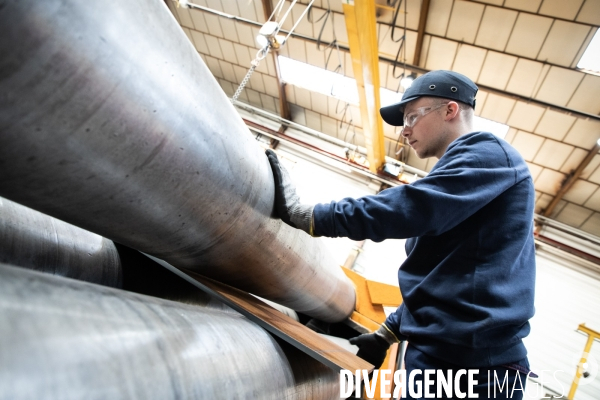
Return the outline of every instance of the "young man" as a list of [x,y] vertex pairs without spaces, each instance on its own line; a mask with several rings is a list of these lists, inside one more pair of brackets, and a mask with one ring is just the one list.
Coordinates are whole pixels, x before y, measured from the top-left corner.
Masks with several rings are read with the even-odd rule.
[[[390,238],[407,238],[405,249],[408,257],[401,266],[398,274],[403,303],[375,333],[362,335],[351,341],[360,348],[358,355],[379,368],[391,343],[408,340],[405,361],[407,376],[414,370],[450,370],[479,369],[478,384],[473,390],[482,398],[521,398],[529,366],[522,340],[530,331],[528,320],[533,316],[535,268],[533,230],[534,188],[527,165],[517,151],[504,141],[487,132],[473,132],[473,121],[477,86],[465,76],[451,71],[433,71],[416,79],[399,103],[380,109],[381,117],[391,125],[404,126],[402,134],[420,158],[435,157],[440,159],[427,176],[412,183],[384,190],[377,195],[346,199],[328,204],[306,205],[301,203],[285,170],[280,165],[274,152],[266,150],[275,177],[276,211],[283,221],[314,236],[347,237],[356,240],[370,239],[380,241]],[[467,378],[461,376],[460,393],[466,393]],[[494,375],[501,383],[507,378],[502,391],[496,384],[494,397]],[[423,384],[423,374],[415,377]]]

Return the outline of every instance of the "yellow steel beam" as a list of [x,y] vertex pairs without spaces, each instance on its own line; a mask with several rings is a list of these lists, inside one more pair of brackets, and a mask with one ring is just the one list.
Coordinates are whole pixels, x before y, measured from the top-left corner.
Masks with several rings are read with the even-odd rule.
[[356,80],[358,89],[362,122],[369,167],[372,172],[377,172],[385,162],[385,156],[383,126],[383,122],[379,114],[380,102],[379,89],[380,91],[378,45],[376,25],[375,0],[356,0],[352,3],[347,0],[343,6],[354,75]]
[[588,339],[587,339],[583,354],[577,367],[576,374],[573,381],[569,392],[568,399],[573,400],[581,377],[584,371],[584,367],[583,366],[587,363],[587,359],[591,349],[592,344],[595,340],[600,339],[600,332],[598,332],[585,326],[585,324],[581,324],[578,326],[578,330],[588,335]]

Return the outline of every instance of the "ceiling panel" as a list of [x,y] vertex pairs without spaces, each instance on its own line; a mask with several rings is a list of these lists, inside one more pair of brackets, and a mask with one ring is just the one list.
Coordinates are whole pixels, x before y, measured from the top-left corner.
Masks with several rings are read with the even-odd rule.
[[305,15],[301,20],[300,17],[307,7],[308,6],[298,3],[292,8],[291,16],[294,24],[298,23],[295,29],[295,32],[301,34],[309,36],[314,38],[313,27],[313,23],[309,22]]
[[246,87],[244,90],[247,94],[250,104],[255,106],[259,108],[263,108],[262,102],[261,100],[260,93],[250,88]]
[[230,63],[219,59],[219,63],[223,77],[226,80],[230,82],[235,82],[236,80],[236,76],[233,69],[233,65]]
[[[257,17],[256,21],[263,22],[267,21],[266,20],[264,10],[262,5],[262,1],[254,0],[252,2],[255,8]],[[221,0],[224,2],[229,2],[232,0]]]
[[[401,1],[401,11],[398,16],[396,22],[396,26],[404,27],[404,16],[406,15],[406,28],[417,31],[419,22],[420,14],[421,0],[408,0],[407,2]],[[377,21],[392,24],[393,22],[393,11],[381,8],[377,8]],[[388,5],[387,2],[380,2],[378,3]],[[337,2],[342,3],[340,0],[336,0]],[[406,5],[406,14],[404,13]],[[336,1],[331,1],[332,3]]]
[[452,70],[456,71],[470,78],[475,82],[480,73],[487,51],[487,50],[465,44],[460,44],[458,49],[454,63],[452,67]]
[[541,4],[542,0],[505,0],[504,7],[517,9],[530,12],[537,13],[538,10]]
[[248,85],[253,89],[258,91],[262,93],[266,93],[265,87],[264,86],[264,82],[262,78],[263,74],[256,72],[251,75],[249,82],[248,80]]
[[262,17],[259,19],[256,14],[256,11],[252,2],[248,1],[236,1],[240,13],[239,15],[244,18],[254,21],[262,22],[264,19],[263,15],[259,16]]
[[480,114],[481,117],[505,124],[516,102],[516,100],[501,96],[492,93],[488,93],[484,104]]
[[557,192],[560,187],[561,183],[564,179],[565,175],[561,173],[548,168],[544,168],[543,170],[535,181],[535,188],[543,192],[554,196]]
[[592,24],[597,26],[600,25],[600,0],[586,0],[581,9],[576,19],[579,22]]
[[600,155],[596,154],[588,165],[581,174],[581,178],[590,180],[592,182],[600,184]]
[[190,17],[192,21],[193,26],[195,29],[204,33],[208,33],[208,27],[205,20],[204,16],[204,12],[196,9],[188,9],[188,12]]
[[561,106],[565,106],[577,88],[583,77],[583,73],[553,66],[551,67],[542,84],[538,92],[535,96],[536,99]]
[[545,17],[523,13],[520,13],[515,24],[513,31],[510,37],[505,51],[509,53],[535,59],[539,52],[549,31],[552,24],[552,19]]
[[217,37],[210,35],[206,35],[204,36],[207,46],[208,46],[209,54],[214,57],[221,59],[223,59],[223,56],[219,42]]
[[522,131],[518,131],[513,140],[511,144],[515,149],[517,149],[526,161],[532,161],[535,157],[542,145],[545,139],[542,137],[526,132]]
[[576,119],[574,116],[548,109],[544,114],[534,131],[536,133],[558,141],[562,140],[573,125]]
[[509,129],[504,139],[506,141],[509,143],[511,143],[516,135],[518,131],[517,129],[513,128],[509,128]]
[[568,133],[564,140],[564,142],[578,146],[588,150],[592,149],[597,140],[600,138],[600,121],[596,120],[582,119],[578,119]]
[[[336,16],[336,17],[332,19],[336,36],[339,43],[347,45],[348,43],[347,31],[345,23],[345,19],[341,16]],[[331,2],[335,4],[335,1]]]
[[504,51],[516,20],[518,12],[497,7],[486,7],[483,16],[475,42],[476,45],[500,51]]
[[[405,62],[409,64],[413,63],[414,56],[417,37],[417,32],[411,31],[406,31],[406,40],[403,42],[395,42],[392,40],[391,33],[392,27],[388,26],[389,25],[378,24],[378,29],[379,53],[391,59],[395,59],[401,43],[403,47],[399,57],[399,62]],[[402,30],[396,29],[394,34],[394,38],[397,39],[403,35]]]
[[590,217],[593,212],[592,210],[576,205],[572,203],[568,203],[560,212],[555,219],[560,222],[576,227],[580,226]]
[[258,46],[255,40],[255,36],[253,36],[253,32],[251,26],[244,24],[238,23],[235,25],[236,29],[240,43],[252,48],[257,48]]
[[[578,179],[562,198],[568,201],[580,205],[584,205],[597,190],[599,186],[597,185],[581,179]],[[595,202],[597,202],[597,206],[600,206],[600,195],[597,200],[593,199],[590,204],[595,205]],[[589,204],[585,204],[586,207],[591,208]]]
[[248,47],[237,43],[235,43],[234,46],[234,51],[235,51],[238,62],[238,64],[242,66],[246,66],[250,67],[252,59],[250,51]]
[[282,47],[287,47],[288,54],[290,58],[306,63],[307,63],[306,48],[304,44],[304,41],[298,38],[292,38]]
[[544,64],[540,63],[540,62],[519,58],[513,71],[506,88],[507,91],[527,97],[531,97],[542,82],[541,78],[549,67],[544,68]]
[[326,115],[328,112],[328,103],[327,98],[328,96],[315,92],[311,92],[311,109],[319,113]]
[[539,197],[535,204],[535,212],[537,213],[541,213],[549,204],[552,201],[553,197],[547,194],[542,193]]
[[584,0],[544,0],[540,8],[539,13],[542,14],[565,19],[573,20],[576,16]]
[[276,77],[265,74],[263,74],[262,77],[264,84],[266,94],[273,97],[278,98],[279,98],[279,89],[278,82]]
[[321,123],[320,114],[308,109],[305,110],[306,120],[306,125],[310,128],[319,131],[321,131]]
[[[316,43],[304,42],[306,48],[307,62],[312,65],[316,66],[320,68],[325,68],[325,52],[323,51],[317,50],[317,46]],[[330,65],[329,68],[330,70],[334,66]],[[334,64],[330,61],[330,64],[332,64]],[[337,60],[335,62],[337,65]]]
[[190,33],[192,39],[192,43],[196,46],[195,47],[200,53],[207,54],[209,53],[208,47],[204,38],[204,34],[200,32],[193,30],[188,30]]
[[574,149],[560,169],[561,172],[568,174],[577,169],[588,153],[586,150],[579,148],[574,148]]
[[481,110],[484,108],[486,100],[488,96],[488,92],[482,90],[478,90],[476,97],[476,105],[474,114],[477,116],[481,116]]
[[429,10],[425,31],[428,33],[439,36],[445,36],[453,4],[453,0],[431,0]]
[[505,88],[517,61],[517,57],[493,51],[489,51],[486,57],[480,74],[477,81],[478,83],[502,90]]
[[219,78],[224,78],[224,77],[220,68],[219,60],[215,58],[207,55],[204,57],[206,64],[213,75]]
[[297,104],[302,107],[306,109],[310,109],[312,107],[311,102],[311,98],[310,93],[308,90],[301,88],[297,86],[294,86],[296,103]]
[[468,43],[473,43],[480,23],[485,6],[482,4],[466,1],[455,1],[450,18],[446,35],[449,38]]
[[600,76],[589,74],[585,74],[584,78],[572,97],[567,106],[574,109],[597,115],[600,114]]
[[233,42],[239,42],[238,36],[237,35],[237,31],[235,27],[236,23],[233,20],[221,18],[220,21],[221,26],[224,37],[224,38]]
[[225,60],[231,63],[239,65],[232,42],[222,39],[218,39],[218,42],[221,48],[221,51]]
[[508,119],[507,124],[518,129],[532,132],[544,113],[545,109],[539,106],[521,101],[517,101]]
[[543,170],[543,167],[540,166],[529,162],[527,164],[533,181],[535,182],[538,177]]
[[260,96],[263,106],[264,109],[271,112],[275,114],[279,114],[278,103],[278,101],[273,97],[266,94],[260,93]]
[[430,43],[427,56],[426,64],[426,68],[431,70],[442,69],[447,70],[451,69],[452,63],[458,46],[457,42],[435,37],[432,37]]
[[600,236],[600,213],[594,213],[593,215],[589,217],[583,225],[581,225],[580,229],[595,235]]
[[566,144],[548,139],[546,139],[534,159],[533,162],[542,166],[556,170],[560,170],[561,167],[567,159],[571,152],[573,151],[574,147]]
[[224,37],[223,34],[219,19],[221,18],[216,15],[208,13],[204,13],[204,17],[208,31],[211,35],[219,37]]
[[537,58],[538,60],[555,64],[561,65],[565,67],[570,67],[583,43],[586,39],[591,28],[584,25],[559,20],[555,20],[544,44]]
[[338,132],[338,123],[339,122],[334,119],[324,115],[321,115],[321,121],[322,131],[327,134],[334,136],[337,136]]
[[[595,190],[596,191],[592,194],[584,205],[587,207],[599,212],[600,212],[600,190]],[[597,189],[598,187],[597,185],[592,185]]]

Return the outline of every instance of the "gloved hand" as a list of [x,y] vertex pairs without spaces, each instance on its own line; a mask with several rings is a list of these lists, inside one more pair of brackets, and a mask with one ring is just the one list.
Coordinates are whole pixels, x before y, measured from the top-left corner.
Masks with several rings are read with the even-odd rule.
[[357,356],[374,365],[376,369],[380,368],[384,361],[388,350],[392,343],[399,342],[392,333],[383,324],[375,333],[364,334],[350,339],[348,343],[358,346],[359,350]]
[[282,221],[295,228],[302,229],[313,237],[312,226],[312,219],[314,206],[302,204],[287,170],[280,164],[276,154],[273,150],[267,148],[266,153],[273,172],[275,184],[275,209],[277,214]]

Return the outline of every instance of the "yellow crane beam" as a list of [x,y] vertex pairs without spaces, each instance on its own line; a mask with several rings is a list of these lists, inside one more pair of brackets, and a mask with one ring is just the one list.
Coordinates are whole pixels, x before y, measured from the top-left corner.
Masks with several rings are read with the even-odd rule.
[[379,114],[380,98],[379,60],[375,6],[375,0],[357,0],[353,1],[348,0],[343,6],[354,75],[357,83],[365,144],[370,170],[375,173],[385,164],[385,154],[383,128],[383,122]]

